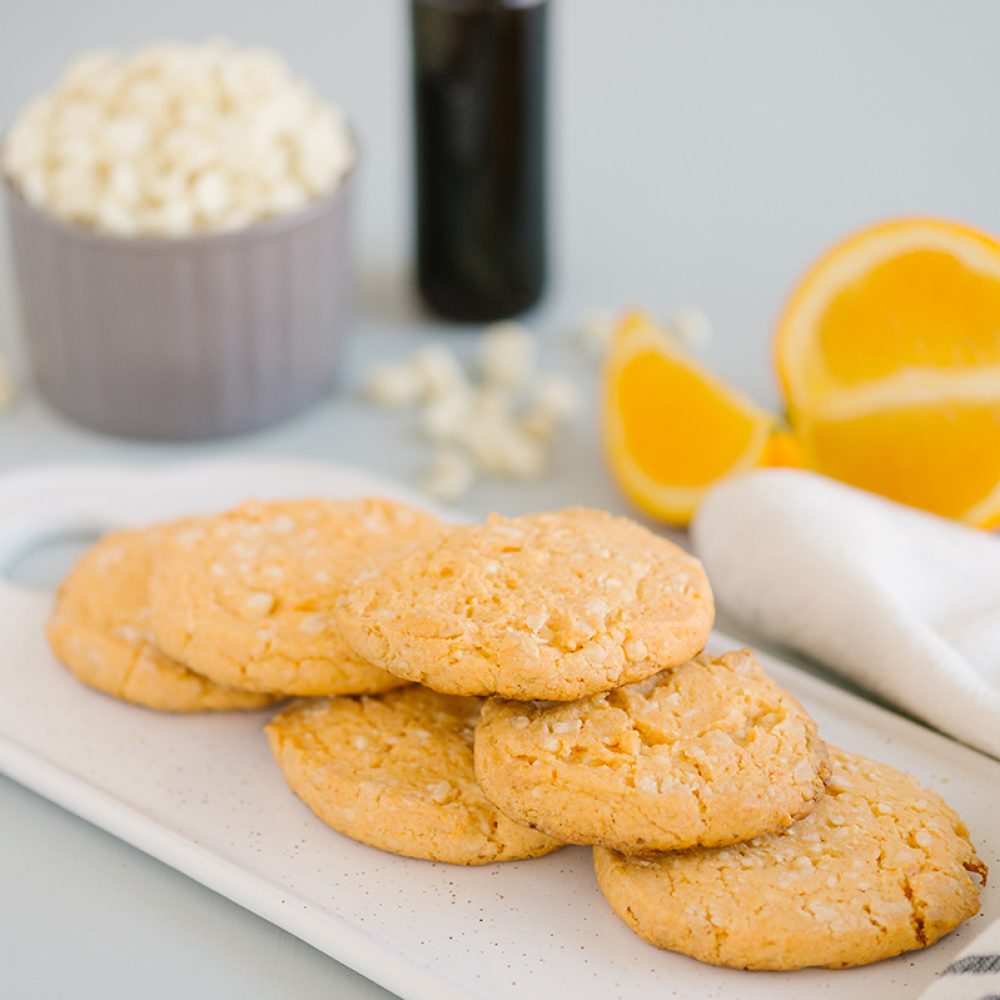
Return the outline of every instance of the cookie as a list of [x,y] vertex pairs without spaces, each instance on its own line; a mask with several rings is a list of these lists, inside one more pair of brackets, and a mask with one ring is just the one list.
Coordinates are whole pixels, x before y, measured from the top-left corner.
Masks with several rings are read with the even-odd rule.
[[572,844],[598,844],[632,854],[730,844],[784,828],[810,811],[822,793],[829,770],[826,750],[813,721],[793,698],[767,677],[748,649],[715,658],[705,655],[634,684],[566,704],[521,702],[492,699],[483,708],[475,739],[476,774],[487,797],[511,818]]
[[259,691],[307,695],[377,692],[399,686],[402,680],[375,667],[345,644],[331,614],[347,579],[386,552],[437,532],[438,524],[432,517],[386,499],[249,502],[231,512],[203,519],[169,536],[158,552],[151,581],[153,631],[160,646],[176,659],[218,682]]
[[354,579],[337,612],[341,630],[356,653],[401,677],[446,693],[466,695],[496,694],[515,699],[572,700],[641,679],[690,658],[702,649],[713,622],[713,603],[708,581],[698,560],[632,521],[594,510],[575,508],[514,518],[491,515],[484,524],[460,526],[428,540],[387,563],[381,572]]
[[481,701],[443,695],[414,686],[377,696],[341,697],[297,704],[280,713],[266,729],[271,747],[290,787],[325,823],[355,840],[396,854],[463,865],[475,865],[536,857],[562,847],[558,841],[509,820],[486,799],[475,780],[472,741]]
[[936,794],[923,788],[912,778],[886,765],[831,747],[832,779],[814,811],[786,831],[717,850],[701,848],[650,858],[631,858],[604,848],[595,848],[595,865],[599,886],[615,911],[638,935],[659,947],[686,954],[705,962],[739,968],[782,970],[813,966],[836,968],[866,964],[932,944],[979,910],[979,892],[972,875],[985,882],[987,867],[978,859],[960,817]]
[[80,681],[114,697],[153,709],[180,712],[257,708],[275,701],[272,696],[222,686],[190,670],[160,651],[150,635],[149,580],[153,557],[162,532],[152,529],[114,532],[101,539],[81,557],[59,589],[51,617],[47,623],[47,634],[54,653]]

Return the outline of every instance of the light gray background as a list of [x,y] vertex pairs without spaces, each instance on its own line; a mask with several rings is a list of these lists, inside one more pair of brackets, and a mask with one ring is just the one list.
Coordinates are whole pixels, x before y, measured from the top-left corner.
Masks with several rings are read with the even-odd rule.
[[[553,0],[552,200],[553,277],[548,298],[529,320],[544,338],[546,362],[573,372],[592,395],[592,370],[568,344],[566,332],[585,309],[637,303],[661,314],[684,302],[696,302],[711,315],[718,333],[704,358],[765,405],[776,403],[768,343],[775,314],[795,277],[831,239],[885,215],[920,212],[950,215],[1000,231],[1000,141],[998,133],[1000,6],[985,0],[729,0]],[[424,459],[403,416],[375,413],[360,406],[351,391],[370,362],[442,336],[467,351],[471,335],[420,316],[408,287],[411,205],[406,7],[400,0],[240,2],[233,0],[178,0],[157,4],[123,0],[0,0],[0,126],[82,47],[132,44],[163,35],[197,38],[218,33],[275,46],[322,91],[347,106],[360,134],[364,156],[358,210],[359,311],[340,391],[302,418],[252,438],[198,446],[150,446],[102,438],[65,424],[30,394],[0,424],[0,469],[41,461],[94,458],[146,462],[238,451],[304,455],[356,462],[412,479]],[[14,785],[0,778],[0,993],[15,1000],[108,998],[377,996],[382,991],[291,937]],[[482,484],[465,504],[475,514],[494,508],[510,512],[574,502],[624,509],[599,460],[591,409],[562,441],[548,477],[538,485]],[[5,246],[0,251],[0,343],[18,363],[18,327]]]

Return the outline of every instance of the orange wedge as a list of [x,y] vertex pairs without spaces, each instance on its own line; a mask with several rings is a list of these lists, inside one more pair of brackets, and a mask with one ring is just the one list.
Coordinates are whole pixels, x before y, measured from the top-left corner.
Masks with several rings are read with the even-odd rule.
[[960,223],[923,218],[889,221],[854,234],[823,256],[797,286],[780,320],[776,338],[776,362],[805,464],[849,483],[940,514],[987,527],[1000,521],[1000,242]]
[[627,313],[617,328],[603,372],[603,425],[605,445],[612,474],[625,494],[645,513],[678,525],[688,524],[707,488],[720,479],[764,464],[797,464],[797,446],[788,434],[777,429],[777,417],[764,411],[691,360],[642,313]]

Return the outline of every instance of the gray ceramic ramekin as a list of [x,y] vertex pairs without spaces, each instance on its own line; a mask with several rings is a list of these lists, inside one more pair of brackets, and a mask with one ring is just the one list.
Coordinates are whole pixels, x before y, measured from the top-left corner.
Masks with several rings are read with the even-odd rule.
[[187,439],[227,435],[260,428],[296,413],[323,394],[332,382],[350,308],[349,210],[354,171],[330,194],[298,212],[274,218],[236,232],[161,239],[116,237],[68,224],[30,205],[6,182],[16,276],[27,346],[39,390],[54,406],[74,420],[106,432],[146,438]]

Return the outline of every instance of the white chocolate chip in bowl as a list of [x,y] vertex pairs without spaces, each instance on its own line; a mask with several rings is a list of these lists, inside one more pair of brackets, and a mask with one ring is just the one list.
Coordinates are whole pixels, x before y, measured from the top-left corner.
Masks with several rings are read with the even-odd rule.
[[233,229],[234,216],[250,223],[281,213],[296,211],[334,189],[350,170],[356,156],[354,140],[342,112],[318,96],[305,82],[295,77],[278,54],[264,49],[242,49],[225,41],[197,45],[173,42],[148,45],[130,54],[113,52],[85,53],[71,65],[50,92],[30,101],[11,127],[2,151],[2,171],[14,188],[33,204],[68,220],[120,236],[137,234],[164,237]]
[[28,351],[41,392],[65,415],[105,432],[167,440],[208,438],[259,429],[293,414],[327,393],[334,380],[350,304],[351,250],[347,225],[357,147],[344,115],[295,76],[277,54],[221,41],[200,44],[156,43],[129,53],[90,53],[75,62],[47,93],[29,103],[9,130],[0,155],[0,167],[9,196],[13,249],[20,266],[16,269]]

